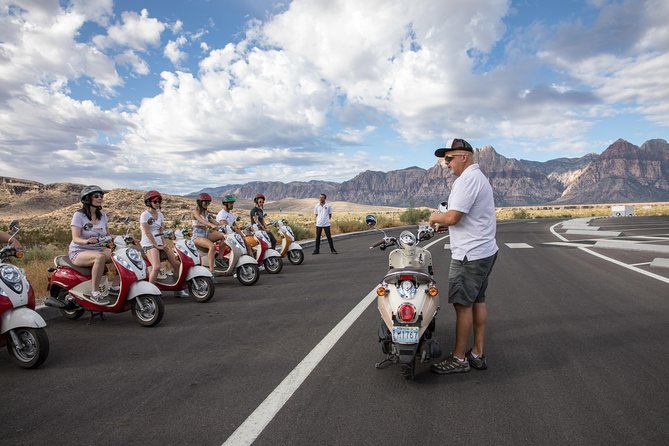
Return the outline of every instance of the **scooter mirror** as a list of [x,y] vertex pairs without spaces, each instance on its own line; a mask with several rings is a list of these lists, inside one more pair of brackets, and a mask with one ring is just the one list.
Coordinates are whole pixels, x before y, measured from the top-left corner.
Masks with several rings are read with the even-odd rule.
[[238,216],[236,219],[236,221],[241,221],[241,217]]
[[91,230],[93,228],[93,224],[89,222],[89,223],[84,224],[83,229],[86,230]]
[[155,219],[152,217],[150,217],[147,221],[147,222],[149,225],[153,225],[155,223]]
[[439,204],[438,209],[438,211],[441,213],[446,213],[448,210],[448,205],[447,201],[443,201]]
[[373,227],[377,224],[377,221],[374,215],[370,214],[365,217],[365,222],[368,226]]
[[9,225],[9,229],[10,231],[14,231],[18,229],[19,229],[19,222],[16,220],[12,220]]

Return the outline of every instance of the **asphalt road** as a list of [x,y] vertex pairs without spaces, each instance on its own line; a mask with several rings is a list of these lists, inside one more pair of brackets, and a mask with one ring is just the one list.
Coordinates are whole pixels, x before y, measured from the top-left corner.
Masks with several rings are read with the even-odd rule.
[[[639,273],[574,247],[550,244],[558,240],[550,229],[558,220],[528,220],[498,224],[499,256],[488,292],[489,323],[486,353],[490,369],[445,377],[430,373],[427,364],[419,364],[415,381],[404,381],[397,366],[377,371],[373,365],[383,358],[376,336],[379,319],[374,301],[367,307],[268,422],[255,439],[255,445],[372,444],[669,444],[669,283]],[[308,252],[303,266],[286,265],[278,276],[263,274],[256,286],[244,287],[232,278],[221,278],[213,301],[201,305],[184,298],[166,297],[166,316],[157,328],[143,328],[133,321],[130,313],[110,315],[104,320],[49,320],[50,356],[40,370],[28,371],[15,367],[3,351],[0,355],[0,444],[5,445],[102,445],[223,444],[342,319],[375,287],[387,266],[387,253],[366,248],[379,238],[373,234],[335,241],[340,255],[329,255],[326,246],[317,257]],[[446,355],[452,346],[454,315],[445,298],[450,251],[443,248],[447,239],[430,247],[443,297],[436,334]],[[656,218],[652,234],[669,235],[669,218]]]

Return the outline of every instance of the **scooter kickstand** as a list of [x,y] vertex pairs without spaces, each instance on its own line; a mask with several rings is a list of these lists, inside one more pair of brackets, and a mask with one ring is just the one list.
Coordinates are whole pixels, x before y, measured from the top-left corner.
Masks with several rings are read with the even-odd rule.
[[397,363],[399,359],[396,355],[388,355],[384,360],[380,362],[375,364],[375,368],[378,369],[386,368],[388,365]]
[[91,311],[91,316],[89,322],[90,324],[96,318],[98,318],[103,321],[107,319],[106,318],[104,314],[104,312],[97,312]]

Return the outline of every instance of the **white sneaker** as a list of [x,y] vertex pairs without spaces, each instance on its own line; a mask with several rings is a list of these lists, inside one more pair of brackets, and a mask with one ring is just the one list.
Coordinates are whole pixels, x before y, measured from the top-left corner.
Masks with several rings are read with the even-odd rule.
[[92,300],[100,305],[108,305],[110,302],[109,298],[98,291],[93,291],[91,294],[91,300]]

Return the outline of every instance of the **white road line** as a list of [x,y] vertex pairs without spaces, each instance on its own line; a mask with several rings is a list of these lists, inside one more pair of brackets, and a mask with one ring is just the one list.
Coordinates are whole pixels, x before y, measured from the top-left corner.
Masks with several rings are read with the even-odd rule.
[[526,243],[505,243],[505,244],[508,248],[515,249],[520,249],[533,248],[532,246]]
[[[633,271],[664,282],[669,284],[669,278],[664,277],[644,270],[636,267],[611,258],[595,252],[588,248],[580,247],[579,245],[578,249],[590,254]],[[555,236],[563,241],[568,242],[568,239],[557,233],[554,228],[563,222],[559,222],[550,227],[550,230]]]
[[[289,374],[258,407],[231,435],[222,445],[251,445],[255,440],[325,356],[365,310],[376,299],[376,288],[374,288],[339,322]],[[425,245],[425,249],[450,236],[446,235]]]

